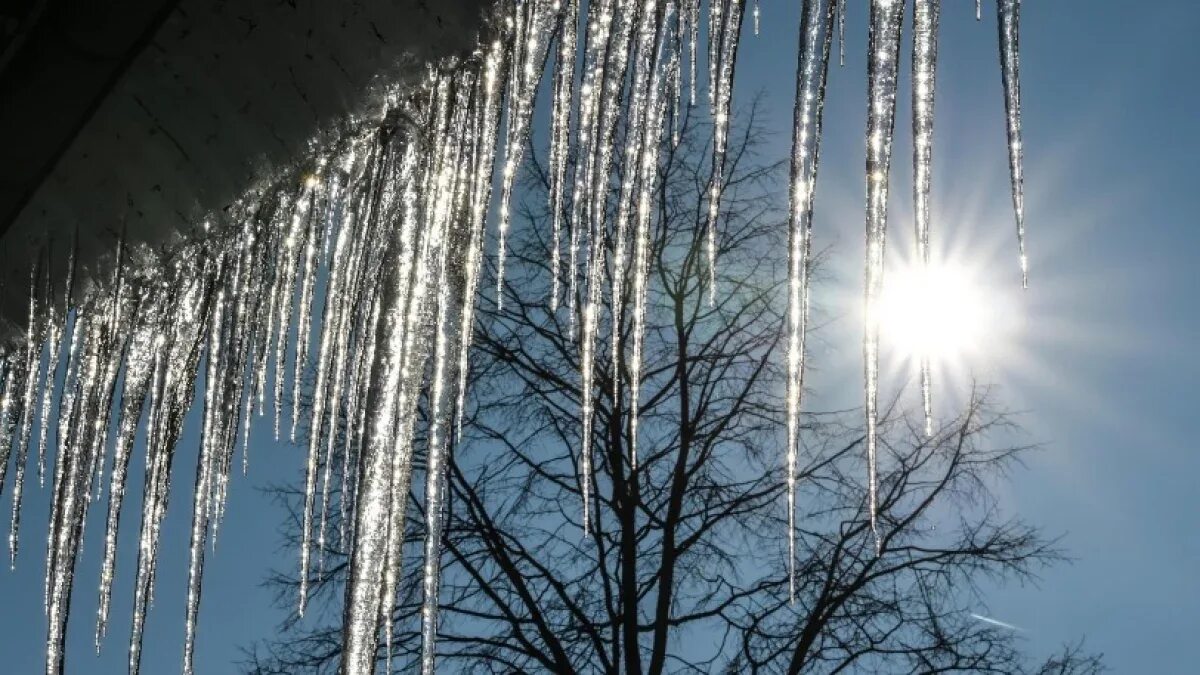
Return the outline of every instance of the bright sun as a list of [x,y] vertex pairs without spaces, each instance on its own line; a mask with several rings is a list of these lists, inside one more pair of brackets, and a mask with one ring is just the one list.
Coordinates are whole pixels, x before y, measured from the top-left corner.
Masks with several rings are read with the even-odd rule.
[[916,359],[926,356],[933,362],[954,362],[969,359],[989,340],[993,322],[987,296],[971,273],[964,268],[942,261],[931,261],[927,270],[920,264],[891,265],[887,270],[879,307],[881,336],[884,342],[904,357]]

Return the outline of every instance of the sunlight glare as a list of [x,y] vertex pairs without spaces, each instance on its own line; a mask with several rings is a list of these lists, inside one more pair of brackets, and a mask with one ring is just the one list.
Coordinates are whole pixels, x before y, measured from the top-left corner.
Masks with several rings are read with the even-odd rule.
[[916,360],[924,356],[935,362],[954,361],[965,358],[978,351],[988,335],[992,318],[988,308],[987,296],[964,268],[944,262],[933,261],[927,270],[920,264],[897,265],[888,269],[880,302],[880,327],[885,340],[902,356]]

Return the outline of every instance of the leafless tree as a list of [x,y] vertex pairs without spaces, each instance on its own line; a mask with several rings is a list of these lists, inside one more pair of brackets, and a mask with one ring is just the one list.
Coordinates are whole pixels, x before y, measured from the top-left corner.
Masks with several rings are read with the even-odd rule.
[[[879,551],[868,526],[862,432],[856,411],[806,413],[799,466],[795,594],[789,599],[783,447],[783,321],[786,227],[781,208],[786,188],[779,165],[762,160],[766,139],[757,104],[741,116],[731,153],[719,236],[717,301],[709,306],[703,229],[710,167],[704,132],[691,118],[681,119],[681,141],[665,147],[652,236],[652,258],[636,469],[630,464],[629,354],[604,338],[597,350],[592,528],[585,536],[581,520],[579,352],[567,309],[548,310],[551,249],[546,175],[535,158],[511,245],[502,312],[487,291],[481,293],[467,422],[449,467],[438,649],[439,667],[455,672],[653,673],[680,672],[1097,673],[1101,660],[1072,645],[1040,665],[1022,654],[1019,635],[972,618],[980,606],[979,580],[1026,582],[1064,556],[1035,526],[1004,516],[989,490],[1030,448],[1005,444],[1013,423],[980,388],[957,417],[943,420],[932,438],[894,402],[883,421]],[[309,617],[287,621],[279,637],[251,654],[250,673],[334,673],[338,666],[346,543],[333,535],[312,580]],[[412,501],[404,587],[395,605],[391,650],[379,659],[410,673],[420,653],[421,498],[418,489]],[[297,491],[282,487],[278,494],[294,515],[283,529],[293,547],[298,543]],[[284,606],[294,604],[298,581],[287,571],[270,578]],[[626,306],[618,333],[628,343],[632,322]]]

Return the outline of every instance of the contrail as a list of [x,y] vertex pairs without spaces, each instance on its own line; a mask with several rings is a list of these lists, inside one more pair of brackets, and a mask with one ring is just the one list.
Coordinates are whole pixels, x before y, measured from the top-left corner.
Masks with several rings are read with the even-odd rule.
[[1025,630],[1017,626],[984,616],[977,614],[971,612],[970,616],[979,621],[1002,628],[1014,631],[1023,632]]

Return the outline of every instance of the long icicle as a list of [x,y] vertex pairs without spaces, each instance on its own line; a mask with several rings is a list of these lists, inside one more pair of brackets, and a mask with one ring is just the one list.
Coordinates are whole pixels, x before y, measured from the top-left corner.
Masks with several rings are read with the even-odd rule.
[[28,383],[37,381],[41,341],[39,336],[38,305],[40,274],[40,257],[30,270],[29,294],[26,333],[23,343],[25,353],[22,359],[17,361],[17,367],[9,373],[11,380],[6,387],[0,411],[0,491],[3,488],[11,452],[15,447],[18,451],[18,462],[20,458],[21,438],[27,425],[27,404],[32,397]]
[[[632,340],[632,354],[629,360],[630,398],[629,408],[630,424],[630,465],[635,472],[638,467],[638,451],[641,379],[642,373],[651,241],[651,226],[654,196],[657,192],[660,177],[658,163],[659,151],[663,141],[664,122],[669,106],[676,102],[668,99],[678,95],[678,90],[671,91],[666,83],[676,77],[681,56],[676,50],[667,57],[666,53],[673,41],[668,41],[667,31],[662,29],[655,53],[654,80],[650,85],[645,134],[642,151],[636,164],[638,173],[639,191],[637,202],[633,270],[633,298],[634,302]],[[667,4],[668,17],[675,9],[672,3]]]
[[[625,283],[630,226],[640,201],[636,198],[640,194],[641,162],[650,145],[657,145],[659,138],[651,133],[651,107],[657,105],[657,99],[650,87],[661,87],[656,75],[659,66],[658,57],[665,32],[661,31],[656,0],[642,0],[642,9],[634,42],[631,47],[634,54],[633,75],[625,135],[625,151],[614,233],[610,300],[611,326],[610,351],[613,355],[610,375],[613,400],[619,400],[622,395],[622,368],[627,365],[622,357],[623,307],[627,301]],[[628,446],[631,465],[636,466],[636,410],[631,412],[631,441]],[[631,392],[637,386],[631,381]]]
[[140,312],[127,355],[122,395],[117,421],[117,438],[113,456],[110,482],[103,561],[101,570],[100,593],[96,632],[97,649],[106,632],[115,569],[119,522],[135,435],[140,422],[142,409],[148,392],[155,359],[155,343],[159,318],[155,312],[156,305],[147,303],[148,309]]
[[[72,300],[78,245],[78,234],[76,231],[68,263],[67,278],[63,294],[61,312],[54,308],[58,316],[52,320],[48,336],[49,361],[47,367],[46,383],[42,391],[41,412],[39,417],[38,460],[38,469],[39,485],[44,486],[46,452],[54,394],[57,390],[57,375],[58,367],[66,348],[66,342],[63,335],[69,320],[69,311]],[[53,270],[51,255],[48,259],[48,272]]]
[[796,469],[799,446],[800,416],[803,391],[809,291],[811,277],[812,223],[815,189],[819,159],[822,118],[831,44],[833,37],[836,0],[806,0],[801,13],[791,165],[790,172],[788,346],[786,479],[788,490],[788,550],[789,598],[795,600]]
[[[914,0],[912,75],[912,109],[914,221],[919,263],[922,267],[922,291],[928,293],[930,259],[930,193],[935,89],[937,58],[937,38],[940,10],[940,0]],[[920,382],[924,415],[924,430],[926,437],[932,436],[933,429],[932,394],[930,355],[924,345],[920,357]],[[926,317],[914,317],[913,320],[921,321]]]
[[619,4],[601,10],[605,36],[609,24],[616,20],[617,27],[610,40],[607,52],[600,52],[594,81],[598,122],[586,162],[589,174],[585,196],[590,236],[586,276],[587,284],[580,339],[581,415],[580,457],[578,470],[582,502],[583,534],[588,536],[591,525],[591,496],[593,476],[592,445],[595,387],[595,352],[601,312],[602,286],[606,264],[606,250],[610,240],[606,219],[613,145],[628,68],[629,45],[638,14],[636,3]]
[[1018,242],[1022,287],[1028,288],[1028,264],[1025,239],[1023,182],[1023,159],[1019,67],[1019,28],[1020,0],[997,0],[1000,55],[1005,103],[1009,161],[1013,204]]
[[731,115],[732,87],[743,12],[742,0],[712,0],[710,31],[710,98],[713,123],[713,144],[712,171],[709,184],[708,211],[706,234],[708,257],[708,289],[710,305],[715,305],[716,297],[717,224],[724,181],[725,159],[728,142],[728,131]]
[[[465,276],[455,272],[447,262],[447,251],[461,248],[464,238],[471,236],[469,221],[465,227],[450,224],[468,207],[467,197],[473,187],[469,172],[470,162],[464,162],[463,153],[469,155],[474,145],[474,135],[465,117],[469,112],[467,103],[473,95],[474,78],[465,75],[457,83],[456,101],[450,142],[452,157],[443,170],[446,178],[443,199],[437,214],[445,237],[440,257],[436,295],[436,315],[433,362],[429,398],[431,408],[427,447],[425,507],[426,529],[422,575],[422,673],[433,675],[435,667],[441,561],[441,546],[445,501],[446,462],[450,447],[455,393],[451,383],[457,381],[452,370],[459,365],[457,341],[463,337],[452,328],[462,320],[457,316],[463,309],[462,289],[465,285]],[[464,163],[468,166],[467,172],[459,169]]]
[[[550,295],[551,312],[557,312],[559,302],[561,278],[561,237],[567,164],[570,144],[570,125],[574,92],[575,66],[578,37],[579,0],[569,0],[561,18],[560,40],[556,55],[554,74],[554,96],[552,105],[549,161],[550,165],[550,204],[552,226],[551,265],[552,281]],[[570,269],[572,275],[576,272]]]
[[[43,382],[45,377],[40,368],[42,348],[51,314],[49,310],[49,294],[41,298],[47,309],[44,322],[38,321],[38,286],[42,284],[40,259],[32,267],[28,324],[28,334],[25,370],[25,388],[21,398],[21,408],[20,423],[15,441],[16,450],[15,467],[9,539],[10,563],[14,568],[18,549],[18,539],[23,490],[28,458],[32,424],[38,385]],[[0,477],[0,491],[3,487],[3,479]]]
[[878,429],[877,406],[879,371],[879,327],[878,304],[883,282],[887,219],[888,181],[894,124],[900,35],[904,6],[903,0],[873,0],[871,4],[868,61],[869,65],[866,182],[867,188],[866,211],[866,235],[864,357],[865,385],[866,446],[868,470],[868,508],[870,524],[877,550],[882,543],[877,520],[877,444]]
[[845,67],[846,43],[846,4],[847,0],[836,0],[837,6],[838,39],[839,51],[839,66]]
[[512,198],[517,172],[523,159],[530,132],[532,113],[541,73],[549,44],[545,37],[554,15],[551,0],[532,0],[515,9],[516,37],[513,43],[513,56],[508,98],[507,132],[505,142],[505,158],[501,178],[501,193],[498,220],[497,268],[497,306],[502,309],[504,289],[504,269],[507,250],[507,235],[512,215]]

